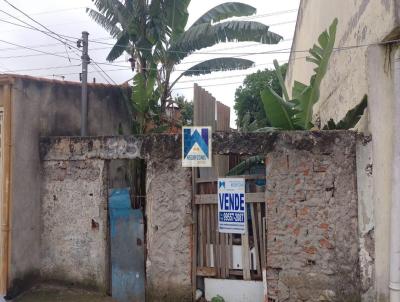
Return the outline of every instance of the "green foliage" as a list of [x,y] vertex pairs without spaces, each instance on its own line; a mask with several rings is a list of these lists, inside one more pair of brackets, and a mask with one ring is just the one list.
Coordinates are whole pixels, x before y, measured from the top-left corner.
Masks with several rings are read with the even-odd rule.
[[264,161],[263,157],[259,156],[252,156],[241,162],[229,171],[226,175],[227,176],[243,175],[250,167],[264,163]]
[[[338,21],[336,18],[331,25],[328,31],[324,31],[319,37],[318,42],[320,44],[315,44],[310,51],[310,55],[306,60],[316,64],[315,73],[311,78],[308,86],[299,82],[295,82],[292,92],[293,100],[288,101],[288,97],[286,92],[284,93],[286,100],[277,94],[269,87],[261,92],[261,96],[266,114],[268,120],[273,127],[286,130],[308,130],[313,127],[312,120],[314,104],[319,100],[320,92],[320,87],[322,80],[326,73],[335,42]],[[274,63],[277,68],[276,72],[281,86],[284,92],[285,90],[284,84],[280,76],[280,71],[279,66],[276,61]]]
[[174,98],[174,102],[178,107],[181,113],[181,120],[182,126],[189,126],[193,125],[193,102],[187,100],[184,96],[179,95]]
[[247,16],[252,15],[256,13],[256,9],[249,5],[243,3],[235,2],[229,2],[218,5],[210,10],[198,19],[192,26],[195,26],[201,24],[208,23],[212,23],[219,22],[228,18],[235,17]]
[[295,111],[293,110],[294,104],[290,102],[286,102],[269,87],[268,87],[263,91],[261,93],[261,98],[263,102],[267,118],[270,124],[274,127],[279,129],[292,130],[296,130],[293,122],[293,118],[295,115]]
[[354,128],[361,118],[368,104],[368,97],[364,96],[363,100],[351,110],[350,110],[342,120],[337,123],[335,123],[333,119],[330,119],[327,124],[323,128],[323,130],[330,130],[349,129]]
[[117,41],[107,57],[108,61],[113,61],[126,52],[131,56],[132,63],[136,68],[138,73],[143,74],[143,78],[134,81],[148,81],[149,66],[155,66],[157,73],[156,83],[160,99],[160,109],[163,114],[167,103],[171,98],[171,89],[178,80],[185,75],[193,75],[206,74],[212,71],[221,71],[234,68],[247,68],[253,65],[253,61],[234,59],[226,59],[210,60],[181,75],[171,84],[171,75],[175,66],[194,51],[222,42],[243,41],[254,41],[267,44],[276,44],[283,38],[268,30],[269,26],[253,21],[234,21],[226,20],[232,17],[249,16],[256,13],[256,9],[249,5],[237,2],[229,2],[221,4],[211,9],[202,16],[191,26],[187,28],[189,0],[97,0],[93,0],[97,10],[87,9],[89,16],[108,31]]
[[212,298],[211,301],[212,302],[225,302],[224,298],[219,295],[216,295],[218,296]]
[[150,73],[146,74],[142,73],[138,73],[133,77],[132,97],[131,99],[133,108],[137,115],[137,128],[135,133],[141,134],[145,132],[147,120],[149,120],[149,116],[155,113],[157,106],[157,101],[159,96],[158,92],[155,88],[156,76],[156,71],[153,69]]
[[[267,87],[271,87],[278,95],[282,95],[282,89],[277,76],[273,70],[266,69],[249,75],[245,79],[243,85],[236,90],[235,97],[235,103],[234,108],[238,117],[237,122],[238,127],[243,131],[251,131],[257,128],[269,126],[264,108],[260,95],[260,91],[264,90]],[[283,78],[286,76],[287,64],[285,64],[279,67]],[[247,128],[252,124],[252,130]]]
[[207,60],[192,67],[183,73],[184,76],[190,76],[204,74],[209,74],[217,68],[219,71],[223,71],[239,69],[246,69],[252,67],[254,64],[254,62],[250,60],[238,58],[232,58],[226,57],[228,58],[219,58]]

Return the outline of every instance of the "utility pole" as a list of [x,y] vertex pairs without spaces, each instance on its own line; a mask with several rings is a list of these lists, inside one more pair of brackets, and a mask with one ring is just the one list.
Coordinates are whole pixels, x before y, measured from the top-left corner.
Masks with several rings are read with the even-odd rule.
[[88,134],[88,85],[87,81],[88,77],[88,64],[90,64],[90,58],[88,54],[88,39],[89,33],[85,31],[82,34],[82,39],[77,42],[78,48],[82,47],[82,70],[81,79],[82,83],[81,102],[81,136],[87,136]]

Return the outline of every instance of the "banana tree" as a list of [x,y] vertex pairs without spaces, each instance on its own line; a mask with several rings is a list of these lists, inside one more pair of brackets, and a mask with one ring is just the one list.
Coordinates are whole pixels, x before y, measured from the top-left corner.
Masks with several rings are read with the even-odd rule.
[[292,89],[292,100],[290,100],[279,69],[278,63],[274,61],[277,74],[280,80],[284,97],[279,96],[271,89],[267,87],[261,94],[262,99],[267,117],[272,126],[280,129],[289,130],[308,130],[313,128],[312,120],[313,114],[313,107],[320,97],[320,85],[327,71],[330,58],[334,47],[338,21],[336,18],[327,31],[325,31],[319,36],[318,41],[309,52],[311,54],[305,59],[309,62],[316,64],[315,73],[311,78],[308,86],[296,80]]
[[[314,69],[315,73],[311,78],[309,86],[295,80],[292,90],[292,99],[290,99],[288,93],[284,84],[284,80],[278,62],[274,61],[277,76],[283,92],[283,97],[279,96],[269,86],[261,92],[261,96],[264,106],[267,118],[272,127],[269,127],[256,130],[253,132],[260,132],[280,130],[309,130],[315,127],[312,122],[313,112],[313,107],[319,99],[320,93],[320,85],[327,71],[330,58],[334,47],[338,21],[336,18],[327,31],[325,31],[319,36],[318,43],[309,51],[310,55],[306,60],[318,66]],[[349,111],[343,119],[336,123],[332,119],[321,129],[326,130],[351,129],[356,125],[362,116],[368,104],[367,96],[365,96],[362,101]],[[262,164],[263,160],[260,156],[254,156],[246,159],[228,172],[228,176],[242,174],[246,167]]]
[[236,58],[221,58],[206,61],[194,66],[180,75],[171,84],[171,76],[175,68],[182,60],[198,50],[215,45],[221,42],[252,41],[268,44],[276,44],[282,39],[280,35],[270,32],[268,26],[258,22],[252,21],[226,20],[233,17],[249,16],[256,13],[256,9],[249,5],[237,2],[228,2],[217,6],[208,11],[189,27],[187,29],[189,0],[123,0],[94,0],[97,10],[88,9],[89,15],[109,32],[117,41],[107,57],[108,61],[114,61],[126,51],[131,57],[131,62],[137,73],[143,73],[146,80],[151,65],[156,66],[156,82],[160,97],[161,112],[164,112],[166,104],[170,97],[172,87],[184,76],[198,75],[218,71],[249,68],[253,65],[253,61]]

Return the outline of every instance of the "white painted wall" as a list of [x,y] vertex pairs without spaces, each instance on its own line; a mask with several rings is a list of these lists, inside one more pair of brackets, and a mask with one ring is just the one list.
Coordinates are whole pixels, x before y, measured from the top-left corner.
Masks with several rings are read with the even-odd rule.
[[209,302],[214,297],[218,295],[224,298],[225,302],[263,302],[263,283],[258,281],[229,280],[227,279],[215,279],[205,278],[205,297]]

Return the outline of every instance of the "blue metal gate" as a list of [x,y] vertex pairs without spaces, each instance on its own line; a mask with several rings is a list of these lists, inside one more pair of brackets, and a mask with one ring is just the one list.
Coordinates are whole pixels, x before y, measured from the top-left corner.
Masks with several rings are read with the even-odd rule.
[[141,210],[132,210],[129,189],[112,189],[109,196],[111,247],[111,277],[112,297],[118,302],[141,302],[145,301],[144,255],[144,230],[143,215]]

